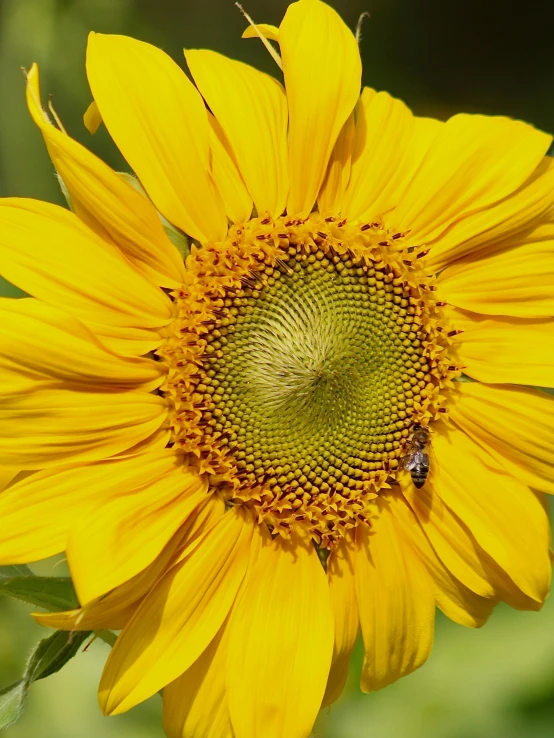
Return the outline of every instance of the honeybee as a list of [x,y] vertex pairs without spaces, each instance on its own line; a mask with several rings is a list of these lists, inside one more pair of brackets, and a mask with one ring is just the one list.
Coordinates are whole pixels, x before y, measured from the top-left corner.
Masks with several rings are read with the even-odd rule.
[[414,486],[419,489],[423,487],[429,474],[430,464],[430,431],[419,424],[415,424],[412,429],[412,434],[408,451],[404,459],[403,466],[405,470],[410,471],[411,476]]

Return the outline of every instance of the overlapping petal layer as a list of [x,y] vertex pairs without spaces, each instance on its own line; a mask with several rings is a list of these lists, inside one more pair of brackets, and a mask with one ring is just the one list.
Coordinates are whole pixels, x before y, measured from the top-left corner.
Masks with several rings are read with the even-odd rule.
[[108,243],[113,242],[129,259],[137,269],[156,283],[167,287],[176,286],[183,280],[184,266],[177,251],[166,236],[154,207],[149,200],[143,198],[115,172],[90,152],[52,124],[41,106],[38,67],[34,64],[27,77],[27,102],[34,120],[43,134],[48,151],[58,174],[68,191],[73,209],[82,221]]
[[164,702],[164,730],[169,738],[233,738],[233,732],[228,708],[226,688],[226,668],[228,641],[228,628],[224,624],[219,632],[202,654],[186,672],[164,688],[163,698]]
[[[287,151],[287,101],[283,88],[275,79],[247,65],[207,50],[186,50],[185,54],[188,65],[199,89],[224,131],[245,183],[260,215],[268,212],[273,217],[279,216],[285,208],[289,186]],[[220,84],[222,79],[226,80],[226,84]]]
[[312,209],[323,181],[330,156],[343,125],[352,112],[360,93],[361,65],[358,47],[353,35],[333,9],[317,0],[301,0],[289,6],[279,29],[279,38],[289,110],[289,152],[291,187],[287,208],[290,215],[307,215]]
[[329,557],[327,564],[328,580],[334,619],[334,640],[333,659],[322,706],[329,705],[339,697],[344,687],[348,674],[350,657],[359,633],[359,620],[355,582],[354,542],[353,537],[349,536],[341,541]]
[[333,650],[333,619],[327,581],[315,549],[293,533],[288,543],[278,537],[272,541],[266,530],[261,551],[250,575],[243,595],[233,613],[230,624],[230,638],[227,668],[227,684],[230,714],[236,738],[248,738],[262,734],[267,738],[305,738],[310,732],[323,698]]
[[404,103],[383,92],[376,93],[373,89],[364,87],[357,112],[355,133],[352,150],[352,159],[351,172],[343,203],[344,214],[356,220],[381,215],[390,208],[390,203],[384,190],[398,174],[403,160],[406,156],[413,135],[414,119],[411,113]]
[[[536,320],[498,316],[481,315],[453,308],[448,310],[450,319],[463,334],[456,339],[456,347],[465,373],[478,381],[493,384],[501,383],[530,385],[544,387],[554,387],[554,321],[546,318]],[[522,347],[525,347],[525,361],[522,361]]]
[[347,119],[340,132],[330,158],[326,175],[318,195],[318,209],[322,212],[342,213],[344,194],[350,178],[351,170],[352,149],[356,126],[354,112]]
[[542,492],[554,493],[554,397],[533,389],[520,387],[506,387],[499,385],[485,385],[481,383],[461,383],[458,396],[450,414],[454,422],[478,444],[491,453],[502,466],[529,487]]
[[11,484],[19,472],[18,468],[7,466],[2,466],[0,469],[0,492],[4,490],[10,484]]
[[40,382],[48,380],[79,385],[93,385],[97,387],[155,389],[161,382],[166,370],[161,365],[148,358],[122,358],[109,351],[99,341],[82,323],[65,313],[38,300],[29,298],[16,300],[0,298],[0,367],[2,371],[0,383],[4,392],[9,393],[34,388]]
[[531,171],[528,178],[513,193],[501,200],[477,212],[471,211],[455,222],[432,243],[431,253],[426,259],[426,266],[435,273],[456,259],[477,252],[497,251],[506,238],[515,236],[522,245],[526,243],[529,234],[535,227],[552,223],[554,216],[554,204],[552,200],[552,192],[554,188],[554,159],[547,156],[537,163],[537,168]]
[[492,567],[490,560],[475,539],[471,532],[444,502],[435,488],[434,471],[431,478],[422,489],[417,490],[409,480],[403,486],[403,493],[411,508],[418,522],[436,553],[445,566],[461,583],[481,597],[494,598],[496,593],[491,578]]
[[177,564],[162,577],[137,610],[111,652],[101,681],[99,694],[102,708],[108,714],[117,714],[142,701],[178,677],[195,662],[216,635],[228,614],[246,570],[253,531],[252,523],[239,509],[227,512],[216,526],[201,537],[181,562]]
[[167,404],[161,397],[143,392],[129,391],[108,391],[103,388],[91,388],[74,386],[69,390],[47,385],[36,391],[16,394],[4,399],[0,405],[0,464],[12,464],[22,469],[46,468],[60,463],[93,461],[110,457],[128,449],[156,432],[164,422],[167,412]]
[[[536,496],[527,487],[512,476],[493,458],[489,452],[478,445],[462,431],[453,428],[445,432],[437,433],[433,441],[439,473],[435,478],[434,484],[442,500],[471,532],[477,542],[490,557],[503,569],[513,582],[527,597],[542,603],[549,591],[551,572],[551,563],[549,554],[550,540],[550,526],[542,504]],[[525,556],[521,557],[521,551],[525,551]]]
[[401,523],[409,539],[424,563],[434,584],[436,605],[451,619],[468,627],[480,627],[488,618],[497,602],[497,598],[492,596],[486,598],[477,594],[456,578],[437,554],[424,532],[423,528],[416,519],[412,511],[395,496],[392,500],[392,507],[391,512]]
[[107,128],[159,211],[171,222],[200,241],[224,239],[227,228],[223,203],[209,176],[209,127],[207,115],[200,95],[181,69],[162,51],[148,44],[123,36],[90,34],[87,54],[87,74],[94,98]]
[[449,225],[470,213],[486,209],[511,195],[532,175],[551,145],[551,137],[526,124],[506,118],[461,114],[449,119],[441,128],[398,206],[394,216],[395,226],[402,231],[410,231],[410,241],[417,243],[432,241],[447,229]]
[[219,122],[210,113],[209,118],[210,130],[211,170],[212,175],[224,202],[226,213],[230,220],[234,222],[242,222],[248,220],[252,212],[253,204],[252,199],[248,191],[233,159],[228,142]]
[[133,488],[114,490],[110,498],[89,510],[88,514],[72,528],[66,547],[68,561],[80,603],[85,604],[103,595],[134,576],[156,559],[172,536],[187,520],[204,499],[208,486],[207,480],[183,469],[183,459],[167,451],[164,457],[160,458],[160,466],[155,469],[150,477],[146,477]]
[[188,547],[207,530],[214,526],[224,514],[223,500],[217,496],[209,496],[196,508],[194,517],[190,517],[169,541],[153,562],[140,572],[106,594],[82,608],[70,611],[51,613],[32,613],[35,620],[44,625],[65,630],[121,629],[127,625],[139,603],[152,588],[171,563],[177,559],[184,548]]
[[89,508],[106,502],[112,495],[133,490],[159,475],[168,465],[168,454],[166,450],[156,453],[145,453],[100,461],[92,464],[60,466],[37,472],[22,479],[5,490],[0,497],[0,516],[3,526],[0,541],[0,559],[8,563],[18,563],[46,558],[66,549],[70,530],[75,526]]
[[361,684],[363,691],[370,692],[380,689],[421,666],[429,656],[433,645],[435,600],[433,583],[425,567],[402,527],[390,509],[395,500],[384,498],[379,501],[377,514],[370,528],[360,526],[356,532],[356,553],[355,557],[356,591],[365,652]]
[[[170,322],[172,316],[171,301],[148,280],[137,273],[115,249],[101,239],[74,214],[58,206],[29,199],[7,198],[0,201],[0,234],[1,273],[8,280],[29,294],[82,319],[122,327],[157,328]],[[40,259],[37,260],[37,244],[40,244]]]
[[552,318],[554,314],[554,223],[530,229],[525,238],[514,236],[498,244],[496,250],[462,258],[441,273],[438,282],[438,297],[450,304],[474,313],[532,319]]

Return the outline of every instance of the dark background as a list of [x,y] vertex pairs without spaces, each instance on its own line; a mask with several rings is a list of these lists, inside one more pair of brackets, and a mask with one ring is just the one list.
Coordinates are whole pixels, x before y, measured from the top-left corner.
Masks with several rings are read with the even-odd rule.
[[[507,115],[527,120],[542,129],[554,133],[554,2],[547,0],[337,0],[334,5],[352,28],[363,11],[369,11],[372,17],[363,24],[363,84],[383,89],[404,100],[418,114],[444,119],[457,112],[476,112]],[[92,139],[82,125],[81,116],[90,99],[84,71],[84,57],[87,33],[91,30],[132,35],[162,47],[181,64],[183,46],[213,48],[275,74],[279,71],[259,41],[239,39],[246,23],[231,0],[0,0],[0,194],[43,197],[52,200],[59,197],[40,138],[26,114],[21,67],[38,61],[42,71],[44,99],[51,92],[57,110],[71,134],[92,147],[118,169],[124,165],[103,131]],[[247,9],[257,22],[279,23],[288,3],[284,0],[244,0]]]
[[[531,0],[338,0],[333,4],[353,29],[363,10],[371,13],[362,30],[363,83],[403,98],[416,114],[444,119],[458,112],[502,114],[524,119],[554,134],[554,2]],[[210,47],[277,75],[278,70],[259,41],[239,39],[246,24],[231,0],[0,0],[0,195],[34,197],[63,202],[41,138],[26,112],[22,68],[39,62],[44,103],[51,92],[55,107],[69,132],[121,171],[125,165],[103,128],[92,138],[82,124],[82,115],[91,100],[84,71],[85,40],[89,31],[128,34],[158,45],[183,64],[182,47]],[[357,649],[348,686],[341,700],[319,719],[315,735],[319,738],[550,738],[554,735],[554,601],[549,601],[541,613],[519,613],[500,606],[484,630],[470,631],[438,617],[435,651],[426,667],[374,696],[362,696],[357,688],[362,651]],[[94,694],[108,647],[98,642],[58,674],[33,686],[24,718],[6,732],[6,738],[163,738],[158,696],[126,715],[108,719],[101,717]],[[0,599],[0,688],[18,678],[30,645],[45,633],[28,615],[29,608]],[[288,3],[284,0],[244,0],[247,11],[259,22],[278,24]],[[40,573],[63,574],[63,564],[44,563]]]

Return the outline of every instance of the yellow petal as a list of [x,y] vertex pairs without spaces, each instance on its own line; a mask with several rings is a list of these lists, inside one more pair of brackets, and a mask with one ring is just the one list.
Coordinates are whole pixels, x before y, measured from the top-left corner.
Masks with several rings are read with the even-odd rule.
[[148,451],[162,450],[167,447],[171,435],[169,430],[164,423],[163,427],[146,439],[136,444],[129,449],[116,455],[114,458],[122,458],[131,456]]
[[351,114],[342,128],[330,158],[326,175],[318,196],[318,208],[321,213],[330,212],[337,214],[342,212],[344,195],[350,176],[352,151],[355,129],[355,115]]
[[167,416],[167,404],[161,397],[141,392],[123,392],[102,390],[92,391],[76,387],[69,390],[47,387],[33,392],[5,397],[0,405],[0,464],[12,463],[23,469],[45,468],[59,463],[92,461],[109,457],[128,449],[156,432]]
[[211,159],[211,172],[215,183],[224,201],[226,214],[232,222],[237,223],[247,221],[251,216],[253,204],[250,196],[234,160],[223,130],[217,120],[209,112]]
[[[0,562],[5,565],[30,562],[46,558],[61,552],[65,549],[68,532],[74,518],[80,514],[87,505],[89,498],[88,493],[75,494],[74,479],[79,482],[79,474],[74,475],[63,470],[38,472],[4,490],[0,496],[0,518],[2,522],[2,534],[0,538]],[[94,473],[89,482],[94,485]],[[63,484],[69,479],[68,485]]]
[[99,342],[111,352],[124,357],[134,357],[143,356],[160,347],[163,340],[161,333],[154,329],[134,328],[124,326],[116,326],[99,323],[93,320],[82,319],[83,323],[94,335]]
[[258,31],[268,40],[279,42],[279,29],[274,25],[257,23],[255,26],[249,25],[242,34],[242,38],[259,38]]
[[388,215],[401,201],[403,195],[441,130],[443,123],[435,119],[413,116],[411,128],[411,134],[405,145],[404,154],[401,160],[396,162],[396,169],[390,172],[390,177],[387,181],[382,183],[382,188],[366,210],[360,215],[360,219],[366,221],[378,219],[382,217],[394,219],[394,215]]
[[224,501],[220,495],[216,493],[210,492],[210,496],[206,496],[204,500],[198,507],[193,515],[188,518],[182,530],[182,538],[177,548],[177,556],[174,563],[182,562],[190,555],[194,547],[200,545],[205,535],[219,524],[225,512],[225,505]]
[[426,265],[437,272],[456,259],[485,248],[494,250],[508,237],[517,237],[520,244],[527,243],[529,232],[533,233],[537,223],[551,222],[554,215],[554,158],[545,157],[522,185],[513,194],[497,203],[478,212],[470,212],[464,217],[452,224],[449,229],[433,242],[431,252],[426,259]]
[[151,45],[123,36],[90,34],[87,52],[87,73],[92,92],[108,131],[145,188],[157,209],[173,224],[200,241],[220,241],[226,236],[227,226],[223,205],[209,176],[209,129],[206,111],[202,99],[184,73],[165,53]]
[[477,445],[462,431],[452,428],[434,434],[433,445],[440,473],[435,480],[435,487],[441,498],[469,529],[479,544],[508,575],[522,592],[537,602],[543,602],[549,590],[551,571],[549,554],[550,540],[550,528],[547,514],[538,499],[527,487],[507,473],[491,455]]
[[488,599],[480,596],[464,585],[446,568],[433,549],[413,513],[399,495],[387,495],[390,506],[389,510],[403,525],[404,530],[425,566],[435,585],[435,599],[437,605],[447,617],[458,623],[467,627],[480,627],[486,622],[497,602],[494,598]]
[[[411,481],[403,480],[402,487],[404,496],[409,503],[427,537],[446,569],[462,587],[477,595],[472,607],[479,607],[478,603],[494,603],[500,600],[519,610],[540,609],[540,604],[522,592],[505,572],[477,542],[471,531],[443,501],[439,495],[444,480],[440,478],[440,483],[434,480],[434,472],[421,490],[417,490]],[[446,596],[450,596],[451,585],[447,583]],[[460,590],[456,597],[465,597],[464,590]],[[436,454],[432,467],[437,472]],[[437,605],[444,610],[444,600]],[[457,605],[451,602],[447,605],[451,609]],[[432,576],[432,567],[428,567]],[[483,614],[486,618],[486,609]]]
[[107,714],[118,714],[146,699],[178,677],[195,662],[216,635],[228,614],[246,570],[253,527],[246,514],[238,508],[231,508],[213,529],[209,530],[188,556],[165,575],[141,604],[132,619],[120,635],[108,659],[100,684],[99,697],[103,711]]
[[2,535],[0,539],[0,560],[4,563],[18,563],[32,561],[48,557],[65,550],[69,531],[81,518],[93,499],[102,499],[114,491],[136,487],[154,469],[166,463],[165,459],[173,454],[167,451],[155,454],[140,454],[130,457],[85,465],[61,467],[34,473],[13,484],[0,495],[0,518],[2,522]]
[[411,230],[409,240],[415,243],[432,240],[445,231],[450,224],[469,213],[489,207],[515,192],[536,169],[551,143],[551,137],[524,123],[506,118],[461,114],[453,117],[445,123],[397,208],[394,221],[396,228],[403,231]]
[[97,131],[102,123],[102,118],[95,100],[93,100],[88,107],[83,117],[83,121],[85,126],[91,135],[94,135]]
[[333,642],[333,619],[326,576],[314,547],[293,533],[287,542],[278,537],[273,540],[267,535],[242,596],[231,617],[227,678],[228,697],[232,723],[236,738],[259,736],[266,738],[308,738],[322,701],[332,656]]
[[78,609],[59,613],[33,613],[34,619],[39,623],[48,627],[66,630],[122,629],[130,620],[144,596],[150,591],[164,571],[175,562],[175,558],[183,546],[189,547],[195,540],[219,520],[224,514],[224,501],[216,495],[204,498],[194,512],[172,537],[152,563],[130,579],[101,597]]
[[[403,103],[390,97],[385,93],[377,93],[369,87],[362,90],[362,101],[357,111],[355,142],[351,143],[357,150],[352,156],[352,180],[350,163],[343,168],[343,177],[346,176],[346,196],[336,204],[344,215],[365,221],[394,218],[391,213],[401,200],[402,196],[424,159],[444,124],[436,119],[413,116]],[[383,172],[380,180],[375,170],[372,155],[380,162]],[[334,152],[331,158],[329,175],[334,164]],[[386,125],[379,129],[379,123]],[[345,206],[344,201],[353,204]],[[385,140],[391,140],[386,146]],[[341,140],[340,136],[336,148]]]
[[6,466],[2,466],[4,467],[0,467],[0,492],[7,488],[10,483],[15,479],[19,472],[17,468]]
[[384,190],[394,177],[406,155],[413,134],[414,122],[412,114],[403,102],[392,97],[386,92],[375,93],[372,89],[364,88],[357,112],[355,135],[353,147],[351,173],[343,203],[343,214],[354,220],[382,215],[380,210],[387,200],[383,196]]
[[[82,223],[74,213],[53,204],[27,199],[7,198],[0,201],[0,271],[6,279],[34,297],[67,311],[76,317],[116,326],[145,328],[166,325],[172,317],[172,303],[161,290],[135,271],[123,256]],[[40,244],[40,259],[37,254],[37,244]]]
[[368,692],[380,689],[420,667],[429,656],[433,643],[435,606],[433,585],[428,573],[399,523],[387,508],[387,503],[380,499],[371,527],[359,526],[356,532],[357,551],[355,561],[356,589],[365,653],[361,684],[362,691]]
[[454,422],[478,444],[488,451],[504,468],[531,488],[554,494],[554,397],[543,392],[531,389],[516,387],[490,386],[479,383],[459,383],[457,400],[451,408],[451,416]]
[[498,246],[499,250],[489,253],[485,252],[458,260],[439,275],[437,298],[457,307],[478,313],[525,318],[545,318],[554,316],[554,226],[550,225],[550,234],[545,232],[546,228],[537,229],[537,241],[532,242],[532,234],[524,245],[520,245],[518,237],[512,237]]
[[279,29],[279,38],[289,110],[289,153],[291,185],[287,211],[293,215],[308,215],[316,200],[323,181],[330,157],[342,127],[353,110],[359,96],[361,84],[361,63],[358,46],[352,33],[333,8],[318,0],[301,0],[289,5]]
[[163,693],[163,719],[164,730],[168,738],[233,738],[233,734],[227,701],[225,677],[228,643],[228,629],[225,624],[203,653],[185,673],[165,687]]
[[42,132],[51,159],[71,198],[72,208],[81,219],[99,235],[120,248],[136,269],[158,285],[174,287],[181,283],[184,275],[184,266],[178,252],[166,236],[156,211],[152,204],[98,158],[70,137],[53,126],[41,106],[38,67],[34,64],[27,76],[27,104],[35,122]]
[[493,598],[497,595],[494,585],[494,576],[486,555],[470,532],[443,502],[437,491],[436,476],[442,474],[441,470],[436,468],[436,462],[432,461],[430,478],[420,490],[416,489],[410,480],[402,480],[403,494],[434,550],[447,569],[465,586],[483,598]]
[[[496,572],[492,575],[496,592],[500,601],[505,602],[508,606],[521,611],[539,611],[542,607],[544,603],[544,598],[538,599],[531,597],[523,592],[506,572],[501,567],[497,567]],[[548,588],[545,595],[548,596]]]
[[493,384],[497,383],[524,384],[543,387],[554,387],[554,321],[548,319],[534,320],[496,316],[482,316],[452,308],[448,310],[450,321],[455,328],[465,332],[458,336],[455,343],[460,361],[467,375],[481,382]]
[[229,143],[242,176],[259,214],[268,212],[272,216],[279,216],[285,208],[289,185],[287,154],[287,104],[284,90],[277,80],[243,63],[209,50],[186,50],[185,55],[188,66],[199,89],[222,128]]
[[144,358],[122,358],[111,353],[77,320],[52,307],[32,298],[16,299],[0,298],[0,364],[2,388],[4,392],[16,391],[19,384],[29,390],[29,384],[47,380],[54,380],[79,384],[105,385],[122,388],[142,387],[146,389],[154,389],[162,382],[164,371],[159,362]]
[[77,609],[59,612],[44,612],[30,613],[34,620],[42,626],[69,631],[83,631],[108,629],[117,630],[123,629],[138,607],[138,603],[123,605],[117,608],[111,608],[94,602],[82,609]]
[[182,460],[167,452],[164,458],[165,466],[155,470],[155,474],[131,486],[114,493],[109,499],[92,504],[83,520],[77,521],[71,530],[66,550],[69,565],[77,594],[82,605],[86,604],[125,582],[147,567],[160,553],[171,537],[195,510],[202,501],[207,491],[207,480],[182,468]]
[[348,674],[350,656],[355,645],[359,631],[359,620],[355,589],[354,556],[354,549],[355,545],[352,535],[342,539],[335,549],[331,553],[327,562],[328,581],[334,618],[334,646],[332,664],[323,701],[322,707],[332,704],[342,693]]

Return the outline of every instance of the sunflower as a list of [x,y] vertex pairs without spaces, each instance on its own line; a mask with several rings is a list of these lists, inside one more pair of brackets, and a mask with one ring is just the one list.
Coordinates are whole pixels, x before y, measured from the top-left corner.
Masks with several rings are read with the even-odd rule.
[[[91,128],[102,120],[136,176],[118,174],[52,123],[41,106],[37,67],[28,73],[27,102],[71,203],[71,210],[25,198],[0,201],[1,274],[32,297],[0,300],[0,365],[2,373],[0,464],[8,467],[0,500],[2,564],[34,561],[65,551],[81,607],[71,612],[34,615],[39,622],[56,628],[121,630],[101,678],[100,703],[106,714],[120,714],[163,688],[165,730],[170,738],[307,738],[319,710],[340,695],[360,628],[365,647],[362,690],[378,690],[422,665],[432,648],[435,607],[465,627],[482,626],[499,600],[521,609],[539,609],[550,584],[549,525],[544,493],[553,491],[554,399],[532,387],[553,387],[554,160],[546,156],[552,138],[521,121],[477,115],[456,115],[445,123],[415,116],[398,99],[362,86],[357,40],[333,9],[318,0],[291,3],[279,28],[260,26],[253,30],[279,45],[284,82],[209,50],[185,52],[194,82],[161,50],[124,36],[90,35],[86,70],[95,102],[85,118]],[[183,255],[171,240],[187,244]]]

